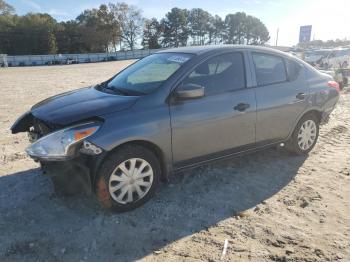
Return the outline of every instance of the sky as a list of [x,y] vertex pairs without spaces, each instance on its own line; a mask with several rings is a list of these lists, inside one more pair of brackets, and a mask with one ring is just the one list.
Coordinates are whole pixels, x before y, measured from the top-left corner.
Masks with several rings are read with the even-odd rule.
[[[175,1],[157,0],[124,0],[124,2],[134,5],[143,10],[143,16],[148,18],[155,17],[159,19],[164,17],[167,12],[173,7],[185,8],[189,9],[194,8],[201,8],[209,12],[213,15],[217,14],[224,18],[226,14],[241,11],[259,18],[267,27],[270,33],[271,38],[269,44],[274,45],[276,41],[277,29],[279,29],[278,45],[291,46],[298,43],[299,35],[299,27],[303,25],[313,25],[312,39],[322,40],[350,38],[350,28],[349,24],[350,12],[350,0],[179,0]],[[57,21],[63,21],[76,18],[83,10],[97,7],[101,4],[111,2],[119,2],[115,0],[11,0],[4,0],[15,7],[17,14],[23,15],[29,12],[43,12],[48,13],[54,17]]]

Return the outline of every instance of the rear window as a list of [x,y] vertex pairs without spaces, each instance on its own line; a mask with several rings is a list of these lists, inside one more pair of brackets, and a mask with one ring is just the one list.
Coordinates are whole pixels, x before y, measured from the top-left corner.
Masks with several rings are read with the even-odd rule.
[[253,53],[253,59],[255,67],[256,77],[258,86],[270,85],[273,84],[283,82],[287,80],[286,70],[284,65],[283,58],[276,56],[267,54],[259,53]]
[[286,67],[288,76],[288,80],[290,81],[294,81],[298,79],[301,71],[302,67],[298,62],[288,59],[286,59]]

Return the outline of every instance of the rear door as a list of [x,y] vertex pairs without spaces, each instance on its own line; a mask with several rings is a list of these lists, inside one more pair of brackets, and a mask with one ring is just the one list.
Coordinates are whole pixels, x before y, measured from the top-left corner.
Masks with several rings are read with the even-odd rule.
[[304,66],[295,60],[268,53],[252,52],[252,61],[256,79],[257,120],[256,127],[256,141],[258,146],[283,140],[287,138],[300,114],[304,111],[307,105],[307,100],[309,93],[308,86],[306,82]]
[[199,161],[217,157],[231,153],[233,149],[237,149],[247,145],[253,145],[255,142],[255,130],[256,106],[254,90],[246,88],[246,71],[243,53],[235,52],[213,57],[197,66],[183,81],[177,88],[180,89],[187,84],[196,84],[205,87],[205,96],[201,98],[189,100],[174,100],[170,106],[171,115],[173,159],[176,167],[180,167],[192,164]]

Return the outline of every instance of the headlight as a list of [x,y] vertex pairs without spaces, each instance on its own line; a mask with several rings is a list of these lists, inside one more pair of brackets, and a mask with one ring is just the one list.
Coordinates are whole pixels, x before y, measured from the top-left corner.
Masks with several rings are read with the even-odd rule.
[[83,125],[74,126],[57,131],[50,134],[41,138],[31,145],[26,149],[27,154],[34,158],[44,159],[51,160],[62,160],[75,154],[75,145],[84,139],[92,135],[99,129],[100,125],[99,123],[88,123]]

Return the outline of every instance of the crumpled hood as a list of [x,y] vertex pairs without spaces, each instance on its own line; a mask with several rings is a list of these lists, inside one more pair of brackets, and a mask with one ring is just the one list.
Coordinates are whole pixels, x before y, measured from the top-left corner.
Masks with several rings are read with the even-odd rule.
[[64,125],[105,114],[123,110],[130,108],[136,101],[139,97],[131,96],[123,96],[101,92],[93,87],[84,88],[57,95],[42,101],[32,107],[31,111],[32,115],[39,119],[53,124]]

